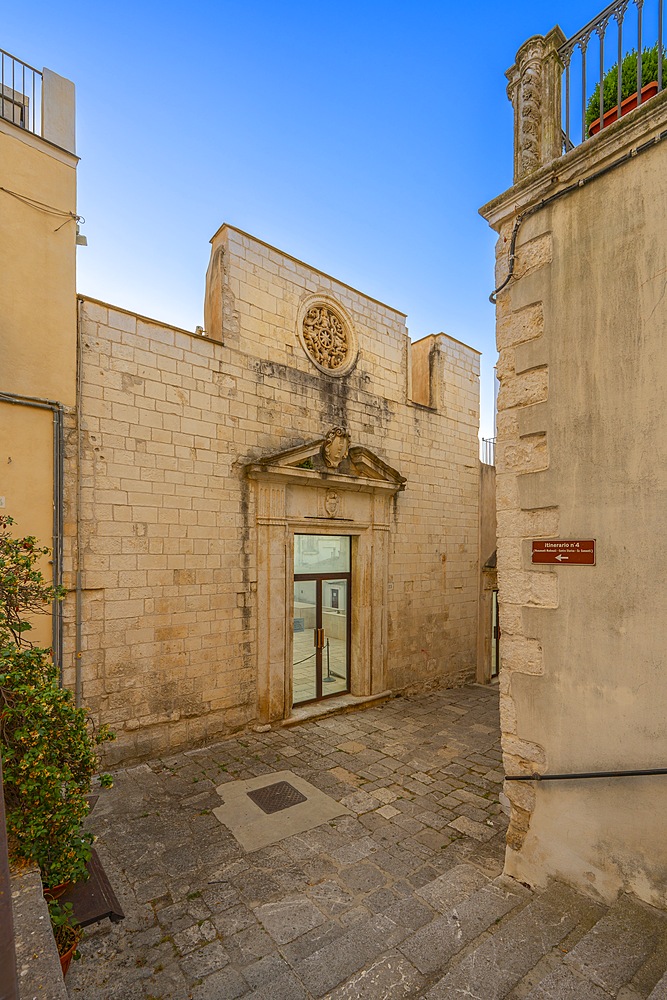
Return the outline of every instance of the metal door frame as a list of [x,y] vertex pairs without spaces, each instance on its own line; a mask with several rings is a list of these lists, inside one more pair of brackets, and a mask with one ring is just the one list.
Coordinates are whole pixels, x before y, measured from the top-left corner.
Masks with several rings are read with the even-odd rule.
[[[293,583],[314,581],[316,585],[316,620],[315,633],[323,632],[322,619],[323,602],[322,597],[322,582],[329,580],[340,580],[346,582],[347,592],[346,627],[346,665],[347,683],[345,690],[338,690],[329,694],[322,694],[322,675],[323,651],[324,645],[317,645],[317,634],[314,643],[316,650],[316,697],[298,702],[292,701],[293,705],[302,705],[349,693],[351,689],[351,635],[352,613],[352,574],[351,569],[347,572],[311,573],[293,573]],[[292,672],[295,667],[292,662]]]

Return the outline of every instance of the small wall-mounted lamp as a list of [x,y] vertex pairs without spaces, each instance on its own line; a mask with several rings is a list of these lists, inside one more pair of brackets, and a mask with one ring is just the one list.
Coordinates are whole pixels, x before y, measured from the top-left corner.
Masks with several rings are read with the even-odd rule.
[[87,237],[80,233],[80,227],[77,222],[76,229],[76,239],[75,241],[77,246],[87,246]]

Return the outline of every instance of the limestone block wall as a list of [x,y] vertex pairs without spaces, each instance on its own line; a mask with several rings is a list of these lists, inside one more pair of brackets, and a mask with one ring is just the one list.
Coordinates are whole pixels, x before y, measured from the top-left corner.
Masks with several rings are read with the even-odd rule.
[[[667,125],[667,104],[664,93],[596,138],[528,177],[481,210],[499,234],[496,285],[507,277],[509,238],[518,213],[522,213],[514,277],[496,301],[499,380],[497,463],[498,563],[501,628],[501,718],[507,773],[554,773],[660,767],[667,753],[664,721],[667,708],[662,631],[666,574],[660,539],[666,529],[665,478],[667,439],[664,354],[666,247],[667,148],[648,142]],[[608,900],[623,888],[658,906],[667,903],[666,799],[660,777],[505,784],[512,808],[505,870],[526,882],[542,883],[552,874]],[[597,539],[597,566],[540,566],[531,564],[531,540],[540,538]],[[572,187],[569,193],[532,213],[542,199]],[[621,164],[584,184],[584,180],[614,164]]]
[[[85,298],[80,301],[81,379],[80,563],[83,582],[83,646],[81,664],[84,703],[119,732],[114,759],[131,759],[218,737],[257,719],[257,566],[254,496],[243,470],[251,462],[322,437],[335,425],[349,429],[352,444],[367,447],[407,479],[407,489],[393,500],[388,583],[388,684],[394,690],[433,682],[453,684],[474,676],[477,620],[478,507],[478,353],[440,333],[435,339],[433,406],[416,405],[407,398],[408,336],[403,315],[229,226],[215,236],[207,290],[205,338]],[[317,370],[299,342],[297,321],[302,303],[311,295],[331,296],[349,318],[360,351],[350,374],[336,379]],[[71,473],[69,524],[75,524],[76,492]],[[68,570],[76,570],[76,546],[72,534]],[[72,652],[74,624],[70,613],[68,647]],[[70,657],[66,680],[73,684],[74,664]]]

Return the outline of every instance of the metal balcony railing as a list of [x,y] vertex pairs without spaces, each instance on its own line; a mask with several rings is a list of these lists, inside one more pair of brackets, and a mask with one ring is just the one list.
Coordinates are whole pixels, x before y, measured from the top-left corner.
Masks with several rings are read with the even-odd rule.
[[494,466],[495,464],[495,446],[496,440],[495,436],[490,438],[482,438],[480,442],[480,459],[483,464]]
[[[558,53],[563,65],[562,111],[563,147],[566,151],[607,126],[663,89],[663,0],[615,0],[559,48]],[[637,54],[636,77],[630,92],[634,98],[623,99],[622,63],[626,55],[634,50]],[[599,89],[599,119],[590,132],[591,121],[587,121],[588,104],[597,85]],[[642,62],[647,60],[647,54],[657,48],[655,81],[647,81]],[[618,72],[615,92],[611,98],[609,85],[605,98],[604,78],[615,66]],[[647,85],[651,82],[655,84],[651,89]]]
[[41,116],[42,72],[0,49],[0,117],[34,134],[41,135]]

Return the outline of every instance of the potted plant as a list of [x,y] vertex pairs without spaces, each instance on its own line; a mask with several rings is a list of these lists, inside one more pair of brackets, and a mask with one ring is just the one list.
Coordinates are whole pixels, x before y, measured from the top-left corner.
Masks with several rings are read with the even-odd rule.
[[[0,515],[0,749],[2,753],[7,826],[10,855],[14,861],[37,863],[46,889],[87,877],[86,863],[90,857],[92,835],[81,828],[89,808],[87,800],[93,777],[99,769],[98,746],[113,737],[106,726],[95,730],[85,711],[76,707],[71,692],[60,685],[58,671],[49,649],[37,647],[30,643],[31,617],[47,610],[53,600],[62,600],[65,591],[51,587],[44,579],[38,564],[50,551],[38,545],[34,537],[14,538],[10,530],[14,520]],[[100,775],[101,785],[111,785],[111,775]]]
[[[637,51],[633,50],[623,58],[621,65],[621,106],[619,115],[618,100],[618,64],[614,65],[603,78],[604,116],[603,128],[637,107]],[[658,92],[658,54],[657,44],[652,48],[642,49],[642,86],[641,90],[643,103]],[[586,120],[587,137],[597,134],[601,129],[600,114],[600,87],[599,82],[587,104]],[[663,56],[663,79],[667,84],[667,57]]]
[[52,900],[49,904],[49,914],[56,944],[58,950],[63,977],[66,975],[72,960],[77,960],[81,957],[77,949],[83,934],[83,930],[73,917],[73,908],[71,903],[60,904]]

